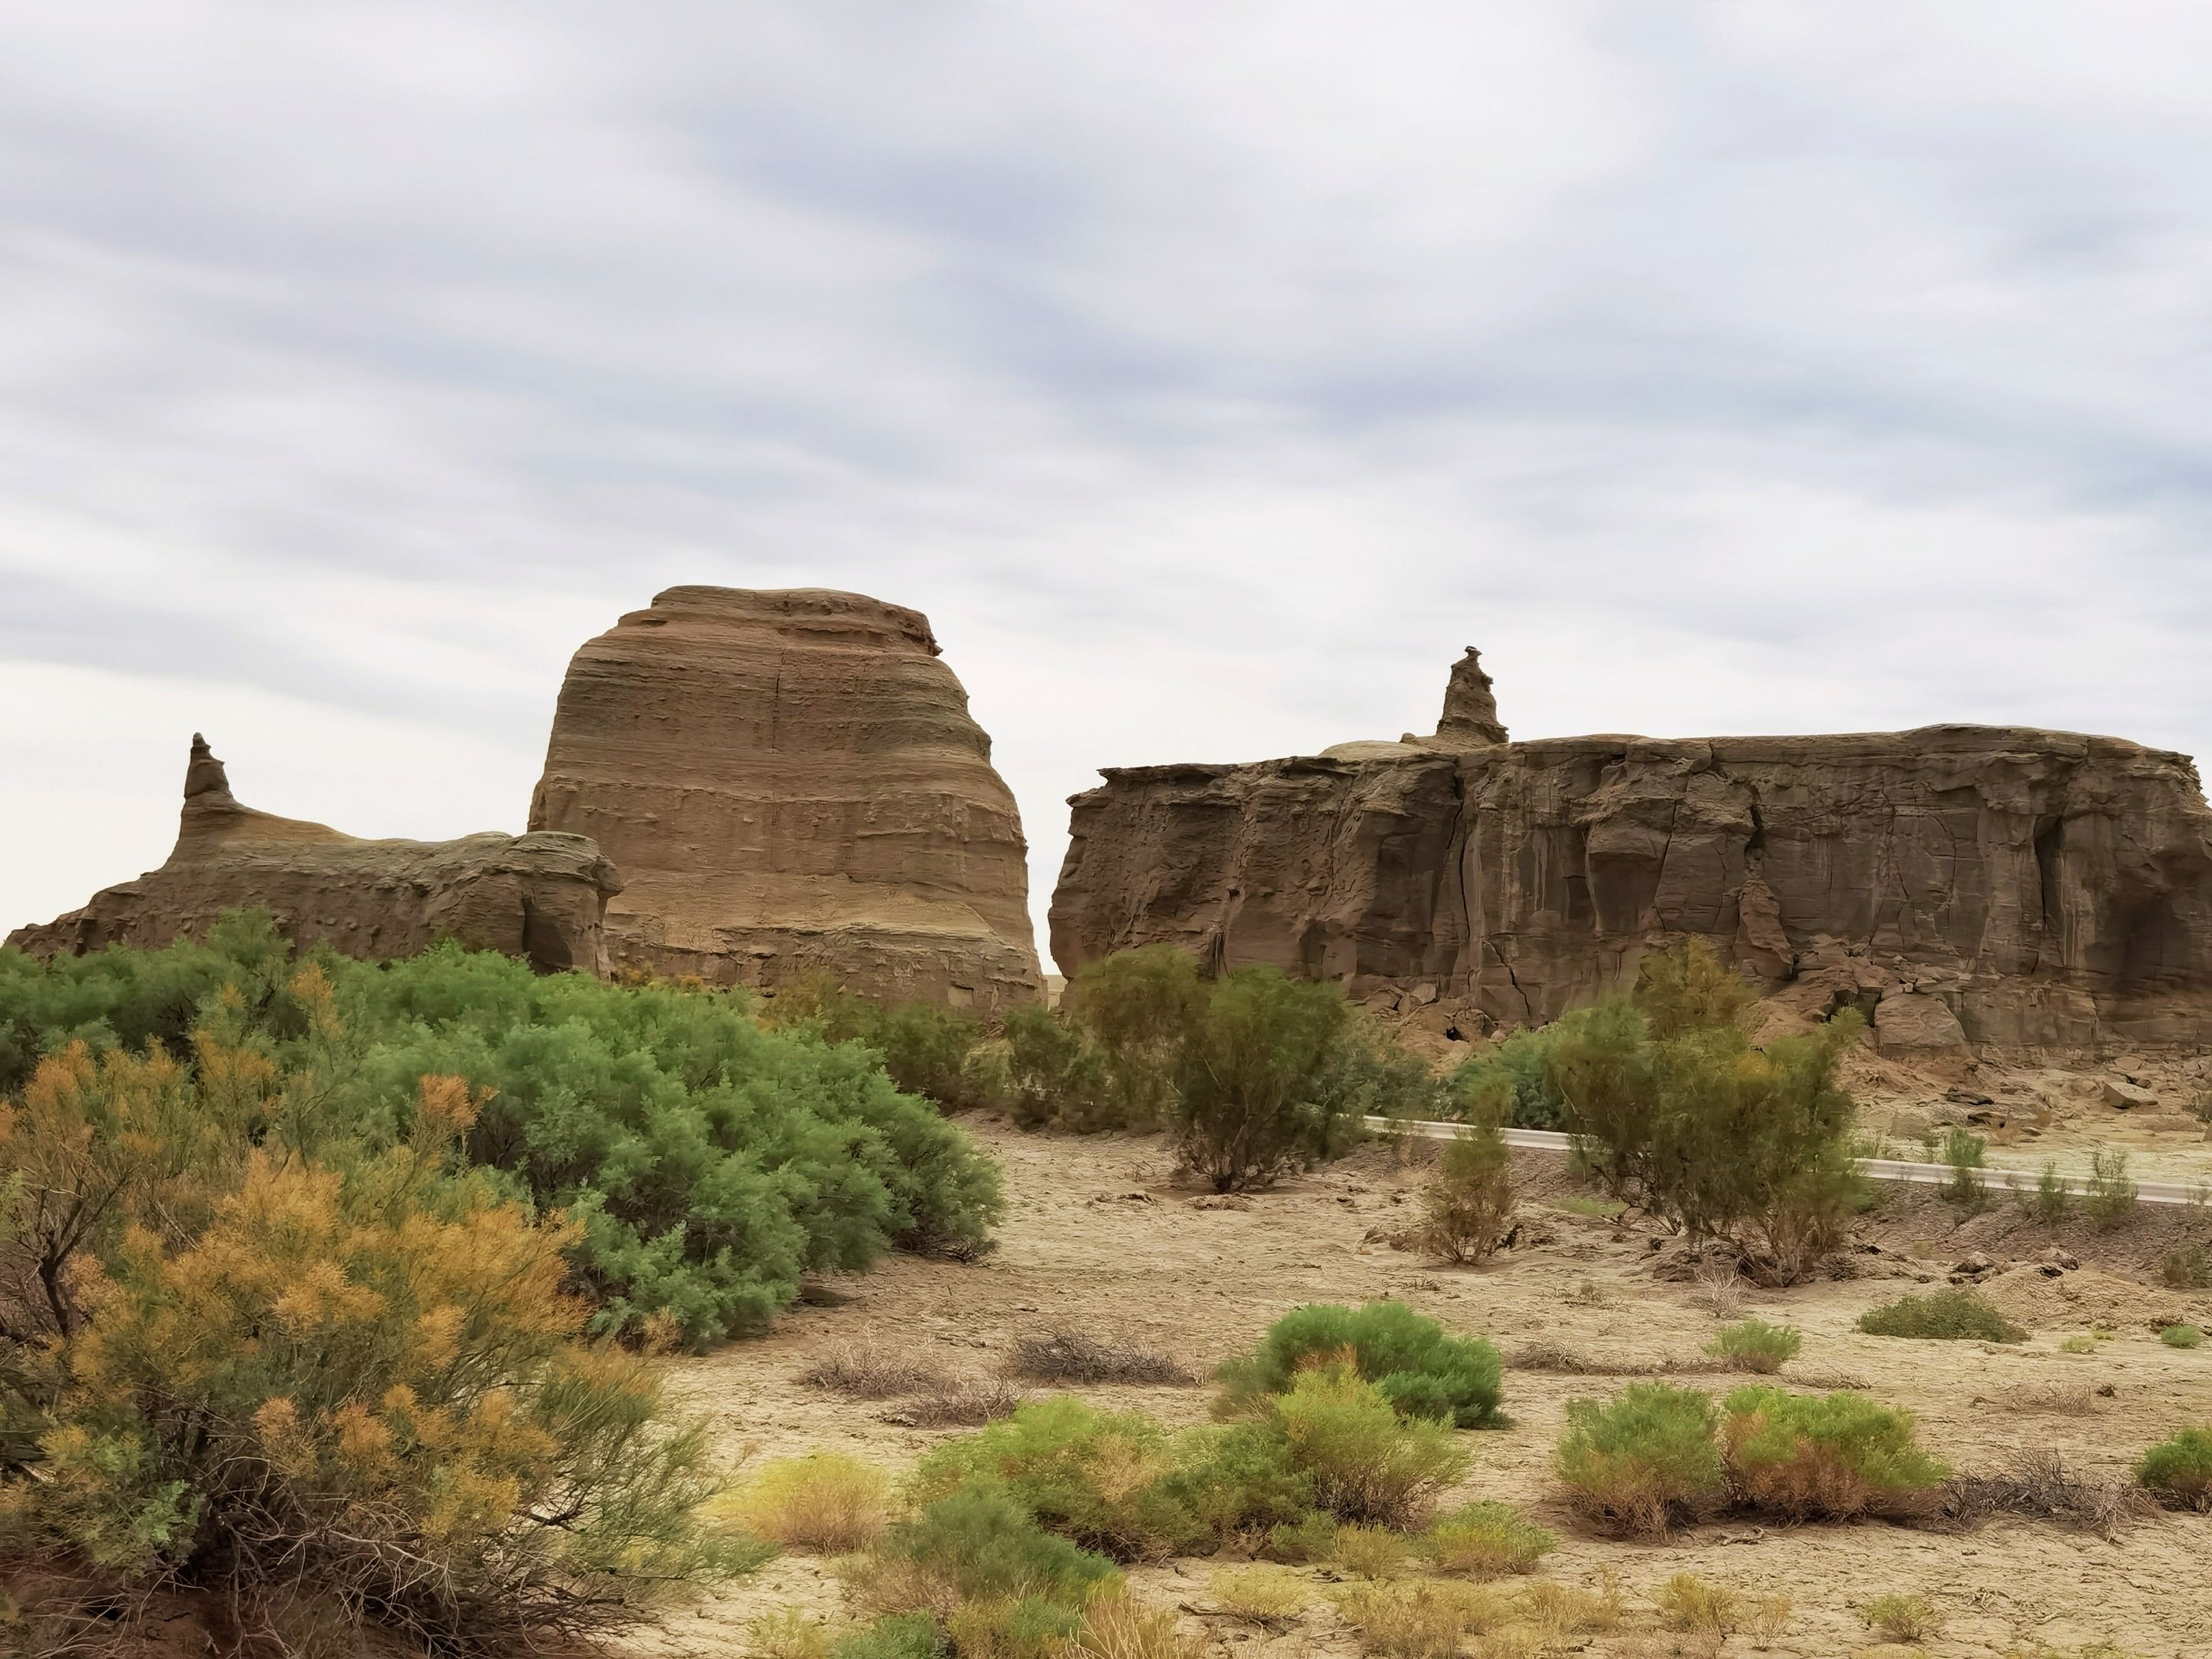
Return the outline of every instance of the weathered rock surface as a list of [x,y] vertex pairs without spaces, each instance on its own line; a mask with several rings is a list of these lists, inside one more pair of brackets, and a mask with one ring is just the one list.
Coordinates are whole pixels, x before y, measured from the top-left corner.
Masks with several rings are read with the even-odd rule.
[[245,807],[231,793],[224,768],[196,733],[188,767],[179,839],[161,867],[95,895],[84,907],[46,924],[20,928],[6,942],[34,955],[80,954],[115,944],[154,947],[202,933],[226,911],[258,905],[270,909],[282,930],[300,944],[326,943],[350,956],[376,959],[414,954],[442,937],[526,958],[541,970],[605,971],[602,920],[607,897],[620,888],[611,866],[588,839],[568,833],[479,834],[445,842],[358,839],[322,824],[286,818]]
[[864,994],[988,1006],[1037,998],[1042,989],[1027,908],[1025,848],[1014,799],[989,763],[989,745],[921,613],[859,595],[817,590],[759,592],[683,586],[579,649],[565,678],[530,825],[591,835],[622,869],[625,887],[607,914],[615,960],[724,983],[774,984],[822,969]]
[[1540,1022],[1632,981],[1639,955],[1654,944],[1698,933],[1807,1014],[1854,1002],[1903,1049],[1947,1046],[1954,1024],[1965,1042],[2014,1046],[2212,1042],[2212,813],[2189,758],[2113,738],[2024,729],[1947,726],[1898,733],[1666,740],[1601,735],[1507,744],[1473,653],[1457,668],[1438,737],[1340,745],[1321,755],[1255,763],[1105,770],[1103,786],[1073,799],[1072,842],[1051,908],[1051,946],[1063,973],[1115,948],[1171,940],[1229,967],[1259,962],[1345,982],[1355,996],[1434,982],[1470,1026]]

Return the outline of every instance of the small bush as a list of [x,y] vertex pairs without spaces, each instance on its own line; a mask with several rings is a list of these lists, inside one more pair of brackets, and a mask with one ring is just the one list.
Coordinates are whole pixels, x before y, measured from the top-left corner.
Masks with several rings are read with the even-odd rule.
[[1402,1419],[1376,1386],[1341,1368],[1303,1371],[1289,1392],[1274,1399],[1267,1422],[1268,1431],[1281,1439],[1291,1467],[1312,1480],[1314,1503],[1342,1520],[1402,1527],[1416,1521],[1432,1498],[1463,1474],[1469,1460],[1444,1426],[1423,1418]]
[[1502,1625],[1510,1614],[1510,1605],[1494,1590],[1447,1580],[1418,1579],[1353,1586],[1340,1591],[1333,1600],[1340,1616],[1357,1628],[1363,1650],[1381,1659],[1457,1659],[1465,1639]]
[[1726,1479],[1714,1437],[1717,1414],[1712,1401],[1698,1391],[1662,1383],[1632,1383],[1608,1402],[1576,1400],[1567,1405],[1568,1431],[1557,1449],[1556,1468],[1576,1508],[1593,1521],[1631,1533],[1661,1534],[1678,1520],[1696,1518],[1714,1508],[1726,1495]]
[[927,1504],[910,1517],[892,1523],[854,1567],[855,1583],[864,1601],[884,1613],[925,1612],[947,1617],[962,1601],[998,1605],[1036,1599],[1062,1608],[1080,1608],[1094,1588],[1118,1577],[1111,1561],[1041,1528],[1020,1504],[1004,1491],[969,1486]]
[[1429,1249],[1454,1263],[1466,1263],[1485,1259],[1496,1251],[1508,1231],[1515,1206],[1509,1148],[1493,1117],[1478,1119],[1444,1148],[1434,1175],[1422,1191],[1422,1236]]
[[2057,1345],[2060,1352],[2077,1355],[2093,1353],[2096,1348],[2096,1340],[2089,1334],[2076,1334],[2064,1339]]
[[1065,1384],[1140,1384],[1180,1386],[1194,1384],[1199,1379],[1189,1369],[1170,1356],[1123,1342],[1101,1340],[1079,1331],[1062,1328],[1042,1336],[1023,1338],[1018,1342],[1007,1369],[1012,1375],[1029,1381]]
[[2027,1332],[2007,1318],[1978,1291],[1954,1286],[1921,1295],[1909,1294],[1863,1313],[1856,1322],[1856,1329],[1869,1334],[1927,1340],[1972,1340],[2013,1345],[2027,1340]]
[[864,1400],[880,1400],[945,1388],[948,1381],[943,1370],[910,1350],[880,1342],[872,1335],[837,1344],[799,1373],[799,1380],[809,1386]]
[[2166,1327],[2160,1334],[2160,1340],[2167,1346],[2179,1349],[2195,1349],[2203,1341],[2203,1332],[2197,1326],[2184,1322]]
[[1208,1584],[1212,1599],[1225,1613],[1266,1626],[1279,1626],[1296,1619],[1311,1602],[1311,1587],[1303,1577],[1284,1567],[1262,1564],[1238,1569],[1214,1571]]
[[1492,1099],[1493,1079],[1503,1080],[1508,1091],[1504,1121],[1511,1127],[1557,1131],[1565,1127],[1565,1106],[1550,1067],[1553,1027],[1517,1030],[1480,1050],[1456,1068],[1450,1079],[1450,1087],[1463,1106],[1459,1115],[1472,1115],[1465,1108],[1479,1102],[1486,1109]]
[[756,1617],[747,1626],[745,1659],[831,1659],[832,1646],[830,1631],[798,1607],[786,1607]]
[[2186,1427],[2148,1449],[2136,1466],[2136,1475],[2139,1483],[2170,1508],[2212,1509],[2212,1425]]
[[2092,1172],[2084,1187],[2084,1207],[2100,1231],[2108,1231],[2131,1220],[2136,1213],[2137,1188],[2128,1174],[2129,1154],[2119,1149],[2100,1149],[2091,1152]]
[[1433,1523],[1424,1541],[1428,1553],[1440,1570],[1480,1578],[1530,1572],[1542,1556],[1556,1549],[1559,1541],[1555,1534],[1527,1521],[1509,1504],[1486,1500],[1470,1504]]
[[1495,1347],[1480,1338],[1453,1338],[1437,1322],[1397,1302],[1380,1302],[1354,1310],[1335,1304],[1307,1304],[1275,1322],[1252,1357],[1223,1365],[1218,1375],[1226,1386],[1225,1402],[1231,1408],[1249,1409],[1289,1388],[1299,1370],[1318,1358],[1351,1352],[1361,1376],[1374,1383],[1401,1412],[1467,1428],[1490,1426],[1499,1420],[1502,1363]]
[[1082,1621],[1071,1646],[1063,1650],[1070,1659],[1205,1659],[1206,1645],[1179,1635],[1173,1612],[1144,1607],[1121,1585],[1095,1590],[1085,1608]]
[[1334,1516],[1316,1510],[1296,1521],[1276,1524],[1268,1533],[1267,1553],[1278,1560],[1297,1564],[1324,1562],[1332,1559],[1340,1527]]
[[2067,1183],[2058,1172],[2055,1160],[2045,1160],[2033,1195],[2024,1196],[2022,1200],[2037,1222],[2047,1228],[2056,1228],[2064,1223],[2070,1211],[2073,1198]]
[[915,1500],[927,1504],[966,1486],[1003,1491],[1044,1529],[1115,1559],[1129,1560],[1171,1554],[1209,1537],[1212,1528],[1188,1501],[1188,1491],[1169,1480],[1179,1468],[1177,1454],[1163,1428],[1142,1414],[1102,1413],[1071,1395],[1025,1402],[1009,1419],[934,1448],[915,1468],[910,1484]]
[[2164,1254],[2160,1267],[2160,1282],[2169,1288],[2183,1290],[2212,1289],[2212,1254],[2200,1243],[2191,1241],[2174,1244]]
[[1932,1602],[1924,1595],[1893,1593],[1876,1597],[1863,1608],[1863,1618],[1868,1628],[1881,1635],[1886,1641],[1899,1644],[1918,1644],[1938,1633],[1945,1621]]
[[1334,1525],[1326,1556],[1321,1557],[1342,1572],[1355,1577],[1378,1580],[1395,1578],[1406,1571],[1413,1558],[1412,1546],[1405,1535],[1385,1526],[1355,1523]]
[[1948,1131],[1942,1145],[1942,1160],[1953,1171],[1942,1191],[1946,1200],[1971,1213],[1985,1207],[1989,1199],[1984,1175],[1986,1146],[1984,1138],[1968,1130],[1954,1127]]
[[1769,1375],[1778,1370],[1784,1363],[1796,1357],[1802,1348],[1802,1335],[1797,1330],[1753,1317],[1724,1327],[1705,1352],[1729,1362],[1742,1370]]
[[836,1640],[830,1649],[830,1659],[939,1659],[947,1650],[935,1619],[927,1611],[886,1615]]
[[1736,1389],[1723,1400],[1721,1438],[1729,1474],[1740,1497],[1756,1507],[1796,1520],[1851,1517],[1870,1512],[1896,1514],[1931,1508],[1951,1469],[1917,1448],[1911,1413],[1850,1394],[1802,1395],[1763,1386]]
[[1662,1621],[1668,1629],[1680,1632],[1708,1635],[1723,1641],[1741,1630],[1746,1612],[1744,1599],[1731,1588],[1707,1584],[1688,1573],[1676,1573],[1663,1584],[1655,1598]]
[[861,1547],[882,1532],[889,1519],[890,1480],[883,1469],[843,1453],[821,1452],[768,1463],[724,1502],[724,1510],[756,1534],[790,1548],[842,1554]]

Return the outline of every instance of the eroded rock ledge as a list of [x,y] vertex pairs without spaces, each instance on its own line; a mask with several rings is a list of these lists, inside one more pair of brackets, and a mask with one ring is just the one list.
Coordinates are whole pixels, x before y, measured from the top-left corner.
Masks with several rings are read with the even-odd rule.
[[1643,950],[1689,934],[1702,935],[1808,1013],[1850,1000],[1869,1010],[1885,1050],[2212,1042],[2212,813],[2190,758],[2114,738],[2010,727],[1942,726],[1896,733],[1664,740],[1609,735],[1508,743],[1473,653],[1455,671],[1438,733],[1254,763],[1106,769],[1103,786],[1073,799],[1072,842],[1050,910],[1052,950],[1063,973],[1115,948],[1170,940],[1229,967],[1253,962],[1464,1009],[1480,1027],[1542,1022],[1631,980]]
[[319,823],[283,817],[244,806],[231,793],[224,767],[201,736],[194,734],[178,839],[166,863],[137,879],[103,890],[80,909],[9,934],[7,943],[33,955],[81,954],[115,944],[152,947],[202,935],[225,911],[262,905],[297,944],[326,943],[348,955],[375,960],[414,954],[442,937],[526,958],[542,970],[605,971],[602,921],[607,898],[621,886],[610,863],[587,837],[567,833],[478,834],[444,842],[358,839]]

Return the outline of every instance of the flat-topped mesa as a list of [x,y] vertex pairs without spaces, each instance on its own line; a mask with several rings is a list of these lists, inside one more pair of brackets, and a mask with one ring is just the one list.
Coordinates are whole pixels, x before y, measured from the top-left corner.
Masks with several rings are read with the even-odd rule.
[[588,839],[574,835],[481,833],[445,842],[359,839],[320,823],[288,818],[245,807],[231,793],[225,768],[200,734],[193,735],[178,838],[166,863],[137,879],[101,890],[80,909],[11,934],[7,943],[39,957],[81,954],[116,944],[152,947],[202,935],[225,911],[267,908],[283,932],[300,945],[325,943],[348,955],[374,960],[414,954],[443,937],[526,958],[541,970],[605,971],[602,920],[607,898],[621,886],[611,866]]
[[1898,733],[1663,740],[1608,735],[1504,744],[1472,740],[1493,714],[1472,655],[1459,666],[1437,738],[1342,744],[1322,755],[1249,763],[1107,770],[1104,784],[1072,800],[1071,846],[1051,907],[1052,949],[1063,974],[1115,949],[1169,940],[1228,967],[1261,962],[1419,1004],[1458,1033],[1541,1022],[1632,982],[1643,951],[1693,934],[1706,937],[1794,1014],[1818,1014],[1844,1000],[1869,1010],[1884,1049],[2212,1042],[2212,813],[2189,758],[2106,737],[1949,725]]
[[990,745],[921,613],[861,595],[819,590],[754,591],[680,586],[578,650],[562,685],[530,823],[590,833],[622,867],[626,887],[607,912],[611,949],[617,963],[724,982],[774,986],[819,971],[866,994],[991,1007],[1036,998],[1042,989],[1027,906],[1025,848],[1014,799],[990,763]]

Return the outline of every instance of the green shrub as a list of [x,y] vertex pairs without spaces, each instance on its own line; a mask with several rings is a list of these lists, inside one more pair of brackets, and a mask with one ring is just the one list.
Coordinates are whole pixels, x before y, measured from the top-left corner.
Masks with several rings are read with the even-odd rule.
[[2072,1196],[2065,1180],[2059,1175],[2055,1160],[2045,1160],[2033,1194],[2022,1200],[2036,1220],[2045,1227],[2055,1228],[2065,1221],[2071,1207]]
[[1010,1602],[1034,1599],[1062,1607],[1079,1608],[1095,1588],[1118,1577],[1111,1561],[1042,1528],[1016,1499],[1003,1490],[977,1486],[957,1488],[891,1525],[858,1565],[856,1574],[864,1597],[884,1612],[899,1613],[931,1609],[948,1613],[959,1601]]
[[1420,1418],[1402,1418],[1376,1387],[1342,1367],[1303,1370],[1288,1392],[1273,1399],[1265,1429],[1283,1445],[1288,1468],[1311,1479],[1314,1504],[1345,1522],[1401,1527],[1413,1523],[1434,1496],[1464,1473],[1469,1460],[1444,1425]]
[[1924,1294],[1909,1294],[1861,1314],[1856,1328],[1869,1334],[1930,1340],[1974,1340],[2005,1344],[2025,1342],[2027,1333],[2008,1319],[1980,1293],[1966,1288],[1948,1288]]
[[1865,1625],[1888,1642],[1903,1644],[1919,1643],[1936,1634],[1945,1621],[1933,1603],[1924,1595],[1893,1593],[1873,1598],[1862,1610]]
[[2160,1331],[2160,1340],[2166,1346],[2179,1349],[2195,1349],[2203,1341],[2203,1333],[2199,1328],[2192,1324],[2184,1322],[2168,1326]]
[[1300,1370],[1319,1358],[1350,1351],[1361,1376],[1375,1384],[1401,1412],[1467,1428],[1491,1426],[1500,1420],[1502,1361],[1494,1346],[1481,1339],[1450,1337],[1438,1322],[1398,1302],[1377,1302],[1354,1310],[1337,1304],[1306,1304],[1274,1322],[1252,1356],[1224,1364],[1218,1372],[1230,1407],[1251,1407],[1266,1396],[1286,1391]]
[[1423,1540],[1427,1553],[1441,1570],[1481,1578],[1531,1571],[1541,1557],[1557,1548],[1557,1534],[1528,1522],[1510,1505],[1487,1499],[1469,1504],[1434,1522]]
[[1516,1030],[1462,1063],[1450,1077],[1450,1089],[1462,1107],[1455,1115],[1468,1115],[1467,1109],[1479,1103],[1486,1109],[1499,1079],[1510,1091],[1503,1118],[1508,1127],[1555,1131],[1565,1127],[1565,1105],[1553,1075],[1551,1064],[1553,1026],[1530,1030]]
[[1632,1384],[1607,1402],[1573,1400],[1567,1407],[1568,1430],[1556,1450],[1556,1469],[1577,1509],[1594,1521],[1632,1533],[1660,1534],[1679,1520],[1694,1519],[1715,1508],[1726,1497],[1726,1479],[1715,1439],[1716,1410],[1711,1400],[1698,1391],[1657,1382]]
[[2169,1288],[2186,1290],[2212,1289],[2212,1255],[2201,1242],[2185,1241],[2170,1247],[2160,1261],[2160,1281]]
[[1267,1553],[1279,1560],[1298,1565],[1330,1560],[1340,1526],[1333,1516],[1316,1510],[1297,1520],[1276,1524],[1268,1533]]
[[927,1611],[882,1616],[861,1629],[839,1638],[830,1648],[830,1659],[939,1659],[948,1650],[934,1619]]
[[1026,1129],[1052,1126],[1081,1133],[1114,1128],[1143,1129],[1158,1126],[1152,1118],[1140,1115],[1122,1096],[1105,1053],[1081,1024],[1040,1005],[1022,1005],[1007,1011],[1003,1031],[1011,1085],[1008,1110],[1017,1123]]
[[1427,1059],[1402,1045],[1374,1018],[1354,1010],[1313,1081],[1310,1091],[1317,1105],[1330,1120],[1355,1127],[1367,1115],[1428,1122],[1453,1117],[1459,1103],[1451,1081],[1435,1073]]
[[1728,1360],[1741,1369],[1763,1373],[1775,1373],[1787,1361],[1796,1357],[1802,1348],[1802,1334],[1794,1328],[1753,1317],[1723,1327],[1705,1351],[1708,1354]]
[[1928,1507],[1952,1471],[1917,1447],[1911,1413],[1843,1392],[1819,1395],[1796,1394],[1766,1385],[1735,1389],[1723,1401],[1722,1447],[1729,1476],[1739,1497],[1753,1506],[1795,1520],[1852,1517],[1869,1512],[1901,1513]]
[[1984,1138],[1963,1128],[1953,1127],[1947,1132],[1942,1143],[1942,1160],[1953,1172],[1943,1190],[1946,1200],[1968,1212],[1978,1211],[1989,1202],[1984,1175],[1986,1146]]
[[1849,1010],[1812,1033],[1753,1048],[1735,1021],[1749,992],[1700,939],[1680,951],[1647,953],[1634,1000],[1612,1000],[1556,1022],[1550,1061],[1580,1161],[1618,1196],[1631,1196],[1697,1240],[1717,1237],[1741,1243],[1768,1278],[1793,1283],[1838,1243],[1863,1188],[1850,1156],[1855,1106],[1836,1079],[1838,1065],[1863,1024]]
[[[1423,1238],[1431,1250],[1454,1262],[1463,1263],[1486,1259],[1499,1247],[1511,1222],[1515,1202],[1509,1148],[1493,1115],[1486,1115],[1471,1121],[1462,1134],[1444,1146],[1434,1173],[1421,1192]],[[1492,1085],[1493,1094],[1502,1091],[1503,1084]]]
[[1170,1124],[1177,1112],[1176,1076],[1185,1047],[1212,994],[1194,956],[1173,945],[1164,944],[1113,953],[1083,965],[1071,979],[1062,997],[1062,1011],[1095,1045],[1115,1120],[1132,1129],[1147,1129]]
[[1010,1418],[938,1445],[917,1464],[910,1481],[914,1498],[923,1504],[969,1486],[1002,1491],[1044,1529],[1117,1560],[1133,1560],[1177,1553],[1209,1536],[1212,1528],[1191,1504],[1188,1481],[1172,1481],[1181,1466],[1177,1449],[1160,1425],[1140,1413],[1103,1413],[1071,1395],[1024,1402]]
[[2140,1484],[2172,1508],[2212,1509],[2212,1425],[2188,1426],[2148,1449],[2136,1466],[2136,1475]]
[[1323,1099],[1316,1085],[1335,1052],[1350,1016],[1340,989],[1334,985],[1291,979],[1271,967],[1241,969],[1215,983],[1186,1036],[1176,1071],[1175,1127],[1181,1161],[1219,1192],[1244,1188],[1331,1156],[1360,1127],[1344,1117],[1341,1103]]
[[2137,1188],[2128,1174],[2128,1153],[2118,1148],[2094,1150],[2091,1156],[2092,1173],[2084,1184],[2084,1206],[2100,1231],[2108,1231],[2131,1220],[2136,1213]]

